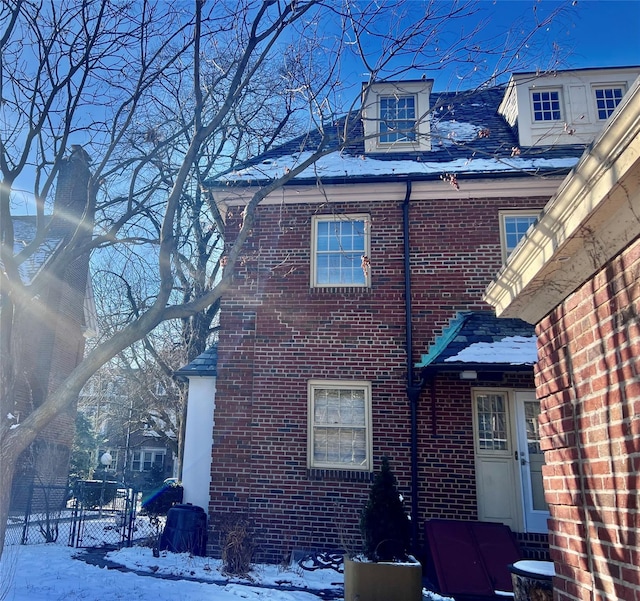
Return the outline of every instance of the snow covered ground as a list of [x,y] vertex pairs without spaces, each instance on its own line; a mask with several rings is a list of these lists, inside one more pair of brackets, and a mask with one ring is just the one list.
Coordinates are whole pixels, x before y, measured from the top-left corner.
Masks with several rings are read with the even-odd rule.
[[[308,571],[295,564],[291,566],[255,565],[248,579],[228,579],[221,573],[220,562],[210,558],[195,557],[185,554],[162,552],[160,558],[153,557],[152,549],[145,547],[132,547],[109,553],[106,558],[134,571],[121,571],[90,565],[78,558],[84,551],[57,544],[7,545],[0,563],[0,601],[130,601],[233,601],[244,600],[301,601],[318,601],[323,598],[317,593],[324,589],[341,596],[343,575],[331,568]],[[425,590],[423,600],[428,601],[453,601]],[[158,576],[169,576],[177,579],[166,579]],[[198,579],[204,582],[195,582],[188,579]]]

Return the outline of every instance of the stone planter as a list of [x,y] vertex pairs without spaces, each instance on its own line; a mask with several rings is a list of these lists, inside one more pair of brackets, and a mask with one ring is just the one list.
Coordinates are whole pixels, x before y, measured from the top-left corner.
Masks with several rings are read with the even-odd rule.
[[404,563],[354,561],[345,556],[344,563],[344,601],[422,601],[422,566],[418,561],[412,558]]

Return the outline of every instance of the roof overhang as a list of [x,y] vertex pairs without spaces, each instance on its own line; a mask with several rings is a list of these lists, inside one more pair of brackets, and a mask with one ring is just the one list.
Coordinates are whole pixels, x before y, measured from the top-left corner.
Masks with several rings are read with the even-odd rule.
[[[363,200],[369,202],[403,200],[406,193],[406,181],[412,180],[412,200],[428,200],[451,201],[475,198],[502,198],[535,197],[550,198],[556,191],[565,174],[558,174],[537,177],[527,174],[517,174],[503,174],[471,178],[460,181],[459,190],[444,182],[440,178],[427,180],[406,176],[397,176],[360,181],[354,178],[339,182],[318,181],[310,182],[292,182],[274,192],[264,199],[260,204],[290,204],[326,202],[341,202],[348,198],[353,201]],[[260,188],[259,184],[252,186],[232,186],[216,188],[214,192],[217,202],[229,206],[245,206]],[[509,178],[509,183],[505,186],[505,178]]]
[[481,373],[488,377],[492,374],[501,376],[504,372],[531,372],[534,364],[537,360],[537,347],[533,326],[518,319],[498,319],[492,311],[465,311],[457,314],[430,347],[427,352],[415,366],[422,371],[423,376],[427,378],[437,373],[458,373],[461,379],[482,379]]
[[485,301],[495,307],[497,315],[503,317],[518,317],[533,324],[537,323],[607,262],[640,235],[640,77],[625,96],[601,134],[586,152],[547,205],[538,224],[520,243],[496,278],[486,290]]

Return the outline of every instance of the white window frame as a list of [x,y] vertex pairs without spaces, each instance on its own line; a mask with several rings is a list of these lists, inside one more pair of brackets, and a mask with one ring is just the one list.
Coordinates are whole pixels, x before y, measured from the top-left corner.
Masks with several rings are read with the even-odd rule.
[[[310,469],[330,469],[372,472],[372,430],[371,407],[371,383],[367,381],[320,380],[309,380],[308,385],[308,411],[307,464]],[[364,391],[364,423],[361,427],[365,434],[365,461],[358,464],[334,462],[315,461],[314,454],[315,428],[320,426],[315,425],[315,391],[321,389],[348,390]],[[342,425],[338,424],[334,428],[354,428],[353,424]]]
[[[508,218],[533,218],[537,222],[540,217],[541,209],[537,210],[503,210],[499,211],[500,237],[502,257],[502,261],[505,262],[515,247],[511,248],[508,247],[507,242],[506,222]],[[518,243],[523,236],[524,238],[525,231],[519,238]]]
[[[134,472],[143,473],[150,472],[155,462],[157,455],[162,455],[162,468],[165,469],[166,465],[166,460],[167,454],[166,449],[152,448],[141,448],[139,449],[135,449],[131,451],[131,471]],[[150,469],[145,469],[145,453],[152,453],[152,459]],[[134,465],[137,461],[139,463],[139,467],[135,469]],[[138,452],[140,459],[136,461],[135,457]]]
[[[414,144],[418,137],[418,100],[416,94],[390,94],[384,95],[382,94],[378,97],[380,116],[378,127],[380,136],[379,143],[382,145],[407,144]],[[413,105],[413,117],[402,118],[397,114],[399,110],[398,103],[403,100],[406,101],[411,100]],[[395,102],[394,110],[395,112],[394,118],[383,118],[382,100]],[[389,124],[408,123],[412,123],[411,127],[388,128],[383,130]],[[386,138],[395,138],[393,139],[384,139]]]
[[[370,268],[364,269],[362,267],[362,254],[370,259],[370,215],[366,214],[350,214],[338,215],[331,214],[327,215],[320,215],[312,217],[311,256],[310,283],[311,288],[368,288],[371,284],[371,277]],[[356,251],[361,254],[354,259],[357,263],[355,268],[363,269],[364,283],[318,283],[318,257],[322,254],[318,250],[318,224],[326,222],[346,222],[348,221],[362,221],[364,228],[364,252]]]
[[[593,99],[595,104],[595,115],[597,121],[602,122],[607,120],[624,97],[626,93],[626,85],[623,83],[614,83],[600,84],[592,86]],[[605,117],[600,117],[600,110],[598,107],[597,91],[620,90],[621,92],[621,97],[615,107],[609,111],[607,107],[604,109],[608,111],[608,115]]]
[[[363,120],[365,153],[380,153],[414,151],[426,151],[431,150],[430,96],[434,80],[425,80],[375,82],[371,84],[366,84],[363,88]],[[415,123],[414,134],[406,139],[394,140],[383,142],[381,136],[386,134],[381,130],[381,108],[380,99],[390,97],[399,98],[410,97],[414,98]]]
[[[565,110],[563,104],[563,89],[560,87],[550,87],[548,88],[533,88],[529,89],[530,95],[531,119],[533,124],[546,124],[560,123],[564,120]],[[550,119],[536,119],[536,111],[534,105],[534,94],[554,93],[554,92],[558,94],[558,105],[559,117]]]

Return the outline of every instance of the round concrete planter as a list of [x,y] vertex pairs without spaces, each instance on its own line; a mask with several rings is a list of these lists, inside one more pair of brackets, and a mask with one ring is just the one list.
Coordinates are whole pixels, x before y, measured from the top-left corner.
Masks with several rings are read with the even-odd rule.
[[344,561],[344,601],[422,601],[422,568],[420,563],[414,560],[402,563],[380,562],[379,563],[355,561],[345,556]]

